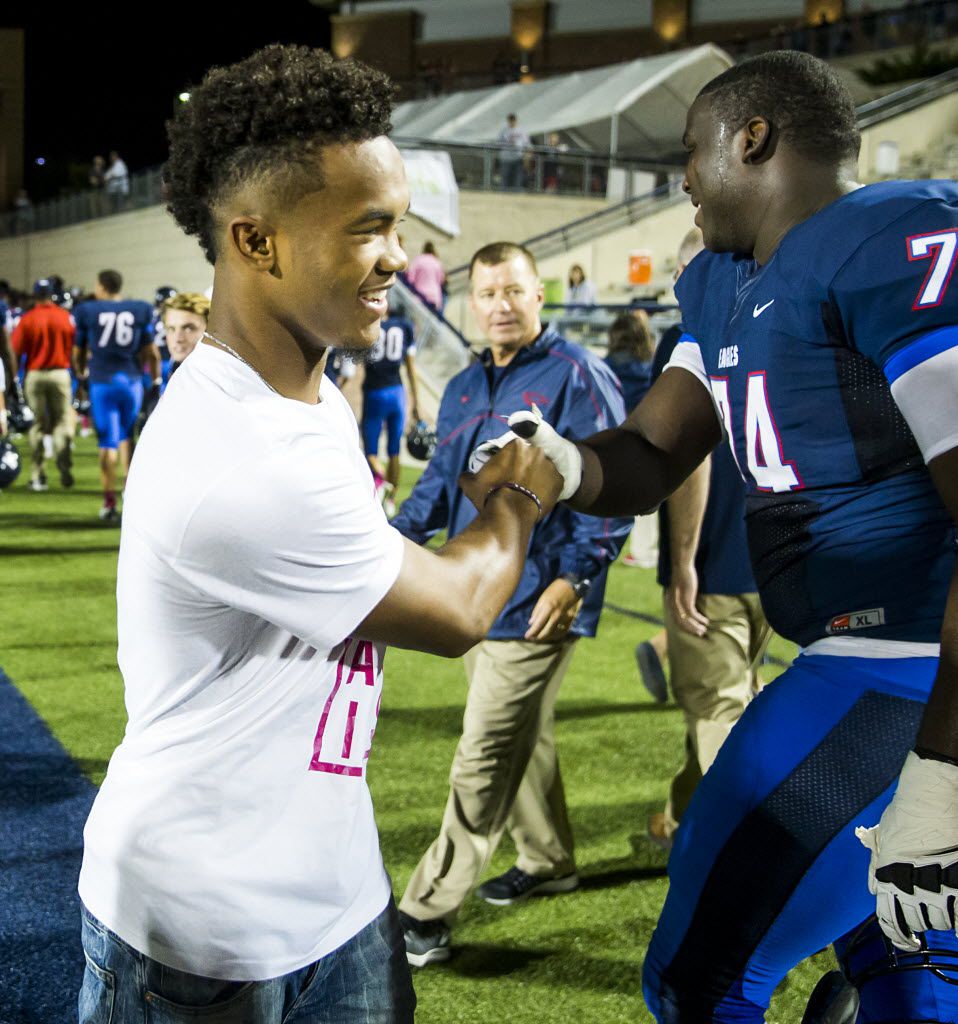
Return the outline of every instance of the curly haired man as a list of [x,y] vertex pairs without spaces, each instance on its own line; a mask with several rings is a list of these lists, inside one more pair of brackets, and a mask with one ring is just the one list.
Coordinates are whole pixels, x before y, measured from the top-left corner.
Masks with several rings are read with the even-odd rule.
[[435,553],[405,541],[383,516],[349,407],[323,374],[329,346],[363,354],[377,341],[390,285],[407,264],[395,231],[410,202],[400,155],[388,139],[391,85],[379,72],[308,48],[270,46],[235,66],[213,69],[170,125],[169,204],[174,216],[214,263],[214,291],[203,341],[177,371],[143,432],[127,487],[117,585],[119,655],[130,721],[87,822],[80,890],[86,971],[79,1001],[81,1024],[198,1021],[208,1024],[410,1024],[415,1004],[398,917],[382,860],[365,773],[380,706],[384,649],[387,643],[457,657],[483,637],[515,587],[533,526],[558,499],[559,477],[535,448],[515,446],[462,483],[480,511],[474,527]]

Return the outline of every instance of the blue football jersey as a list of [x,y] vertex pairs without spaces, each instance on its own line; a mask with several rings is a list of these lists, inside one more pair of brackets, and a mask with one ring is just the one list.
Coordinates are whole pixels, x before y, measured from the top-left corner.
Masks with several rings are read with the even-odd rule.
[[151,327],[152,337],[153,342],[155,343],[160,354],[161,362],[165,362],[170,358],[166,342],[166,331],[161,312],[154,309]]
[[138,300],[100,301],[84,302],[73,311],[77,327],[75,345],[89,349],[89,370],[91,382],[104,383],[111,381],[116,373],[138,378],[141,372],[138,355],[141,349],[152,341],[153,307],[147,302]]
[[383,320],[379,337],[367,354],[363,390],[368,391],[401,385],[400,368],[406,355],[415,353],[414,327],[407,318],[394,317]]
[[888,182],[864,187],[835,201],[788,232],[769,261],[760,267],[751,258],[703,252],[689,265],[676,287],[686,329],[670,365],[690,369],[709,387],[748,491],[746,516],[750,554],[766,614],[776,631],[804,646],[827,635],[841,634],[937,643],[956,554],[956,528],[931,481],[924,462],[958,444],[958,285],[949,290],[958,234],[958,188],[951,182]]

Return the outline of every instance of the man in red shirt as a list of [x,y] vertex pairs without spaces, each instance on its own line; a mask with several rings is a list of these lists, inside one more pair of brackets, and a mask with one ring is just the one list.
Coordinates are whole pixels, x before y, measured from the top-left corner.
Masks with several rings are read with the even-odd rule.
[[36,421],[28,433],[32,454],[32,471],[29,489],[36,491],[47,491],[44,461],[55,454],[62,485],[66,488],[73,487],[72,461],[73,421],[71,383],[69,369],[76,328],[70,314],[52,301],[53,285],[49,279],[41,279],[34,284],[35,306],[22,316],[12,335],[11,343],[17,363],[25,356],[27,360],[25,386],[27,401],[35,413]]

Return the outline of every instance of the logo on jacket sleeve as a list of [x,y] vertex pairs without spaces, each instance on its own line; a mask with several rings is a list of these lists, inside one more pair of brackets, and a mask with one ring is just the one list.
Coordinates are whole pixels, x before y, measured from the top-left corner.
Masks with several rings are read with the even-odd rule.
[[855,630],[874,628],[885,623],[884,608],[871,609],[844,614],[834,617],[825,629],[829,635],[839,635]]

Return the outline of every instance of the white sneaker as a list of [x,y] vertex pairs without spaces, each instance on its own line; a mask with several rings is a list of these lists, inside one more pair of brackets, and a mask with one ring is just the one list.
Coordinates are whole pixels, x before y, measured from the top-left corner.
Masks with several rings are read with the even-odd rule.
[[388,519],[392,519],[396,515],[397,509],[395,503],[391,497],[386,497],[383,502],[383,507],[385,514]]
[[49,488],[45,476],[41,475],[40,477],[31,479],[30,483],[28,485],[28,490],[35,492],[46,492]]

